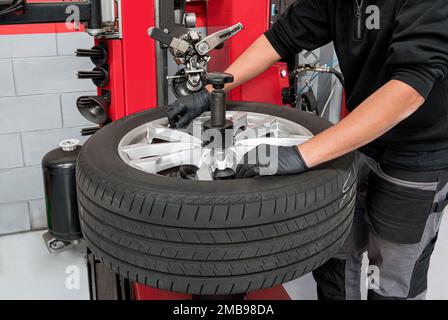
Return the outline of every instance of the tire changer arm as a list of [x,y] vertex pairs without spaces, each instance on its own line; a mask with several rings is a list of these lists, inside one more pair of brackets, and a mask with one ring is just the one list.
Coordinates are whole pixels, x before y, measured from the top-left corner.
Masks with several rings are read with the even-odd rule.
[[208,63],[211,58],[209,54],[213,49],[221,49],[225,41],[233,37],[243,29],[243,25],[239,23],[231,27],[204,37],[197,30],[191,30],[179,37],[175,37],[159,29],[153,27],[148,30],[149,36],[153,39],[168,47],[173,58],[177,65],[183,65],[185,66],[174,75],[167,77],[167,80],[172,80],[172,88],[176,97],[185,96],[203,89],[207,83],[206,78],[208,67]]

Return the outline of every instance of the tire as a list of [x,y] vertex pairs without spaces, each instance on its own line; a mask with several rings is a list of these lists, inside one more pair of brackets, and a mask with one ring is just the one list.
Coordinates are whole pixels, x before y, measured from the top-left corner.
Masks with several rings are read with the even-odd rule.
[[[266,177],[242,180],[202,181],[178,180],[142,172],[127,165],[120,158],[117,151],[118,143],[125,134],[140,125],[165,116],[165,108],[161,107],[113,122],[94,135],[81,150],[77,169],[77,184],[82,231],[89,248],[104,263],[117,273],[139,283],[170,291],[200,295],[225,295],[243,293],[282,284],[312,271],[331,258],[342,245],[351,227],[356,193],[357,170],[354,154],[350,154],[301,175],[282,177]],[[310,114],[285,107],[269,106],[253,103],[233,103],[228,106],[229,110],[250,111],[272,115],[297,122],[316,134],[328,128],[331,124]]]

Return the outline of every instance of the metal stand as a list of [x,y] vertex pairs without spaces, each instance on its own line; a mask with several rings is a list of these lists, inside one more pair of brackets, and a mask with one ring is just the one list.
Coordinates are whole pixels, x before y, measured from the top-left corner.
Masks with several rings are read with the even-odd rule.
[[72,246],[80,244],[80,240],[68,241],[57,239],[52,235],[48,232],[47,232],[42,235],[45,244],[50,254],[56,254]]
[[[89,0],[91,1],[79,2],[69,2],[47,3],[24,3],[20,9],[21,13],[17,14],[13,12],[0,16],[0,25],[23,24],[48,23],[53,23],[66,22],[66,21],[70,14],[69,6],[76,6],[79,10],[79,22],[89,22],[89,27],[98,27],[98,15],[101,17],[101,5],[99,0]],[[101,18],[100,19],[99,23],[101,23]]]
[[[226,93],[224,90],[225,83],[230,83],[234,81],[233,75],[224,73],[208,73],[206,77],[207,83],[212,85],[214,89],[211,94],[210,106],[211,112],[211,120],[204,122],[204,128],[205,136],[210,140],[206,142],[214,151],[215,157],[225,159],[225,149],[229,147],[232,143],[234,123],[231,121],[226,119]],[[229,179],[235,176],[235,172],[229,168],[224,170],[216,170],[214,174],[214,179]],[[231,135],[227,136],[228,131],[231,130]]]

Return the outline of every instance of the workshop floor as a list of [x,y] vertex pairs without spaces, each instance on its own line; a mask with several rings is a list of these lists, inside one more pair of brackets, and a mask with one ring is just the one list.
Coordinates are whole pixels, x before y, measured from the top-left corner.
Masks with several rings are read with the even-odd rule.
[[[74,299],[81,300],[89,298],[87,283],[87,274],[84,259],[84,250],[81,246],[61,253],[57,255],[50,255],[43,244],[42,236],[43,232],[26,233],[0,237],[0,300],[9,299],[41,299],[45,300],[60,299]],[[440,234],[440,238],[433,257],[430,269],[428,299],[448,299],[448,272],[446,272],[446,265],[448,261],[448,222],[445,218]],[[316,300],[315,285],[312,276],[308,275],[300,279],[285,285],[285,287],[292,298],[299,300]]]
[[42,237],[43,232],[39,231],[0,237],[0,300],[16,299],[33,300],[84,300],[89,299],[86,268],[84,260],[85,249],[81,246],[62,252],[57,255],[50,255],[45,246]]

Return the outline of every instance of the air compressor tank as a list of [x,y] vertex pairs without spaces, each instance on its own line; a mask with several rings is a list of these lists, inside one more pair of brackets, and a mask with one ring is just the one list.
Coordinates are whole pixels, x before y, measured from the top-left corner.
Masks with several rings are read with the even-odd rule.
[[77,201],[76,184],[76,165],[77,159],[80,149],[78,140],[73,139],[61,141],[60,148],[51,151],[45,155],[42,161],[42,166],[44,178],[45,194],[45,198],[49,235],[43,235],[47,245],[50,250],[58,250],[74,242],[77,243],[82,238]]

